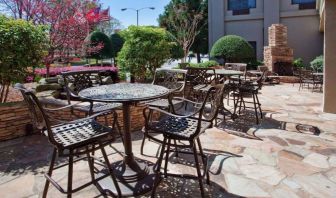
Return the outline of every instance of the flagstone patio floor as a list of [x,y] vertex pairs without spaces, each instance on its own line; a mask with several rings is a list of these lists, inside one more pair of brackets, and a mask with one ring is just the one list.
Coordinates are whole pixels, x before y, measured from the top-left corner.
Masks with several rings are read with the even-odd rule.
[[[265,86],[261,92],[260,99],[264,113],[264,118],[259,126],[255,124],[252,112],[245,112],[235,121],[230,120],[220,123],[218,127],[207,130],[201,137],[204,150],[209,159],[211,186],[205,185],[207,197],[321,197],[336,197],[336,115],[321,112],[322,94],[306,90],[298,91],[298,85],[286,84],[271,86]],[[0,197],[40,197],[45,180],[43,174],[46,170],[50,161],[52,148],[45,137],[37,135],[33,135],[9,141],[0,143]],[[168,177],[162,181],[157,190],[157,197],[200,197],[198,182],[194,180]],[[136,132],[132,135],[134,155],[151,165],[157,161],[158,144],[146,140],[145,151],[145,156],[140,155],[139,150],[142,136],[141,132]],[[170,172],[186,173],[195,174],[193,158],[181,156],[176,159],[172,153],[168,167]],[[90,179],[86,161],[75,163],[74,174],[74,186],[78,185]],[[110,160],[115,161],[122,158],[117,151],[123,151],[121,142],[117,141],[107,148]],[[103,197],[94,185],[72,195],[76,197]],[[67,167],[55,171],[54,177],[66,186]],[[52,186],[48,193],[48,197],[65,197]]]

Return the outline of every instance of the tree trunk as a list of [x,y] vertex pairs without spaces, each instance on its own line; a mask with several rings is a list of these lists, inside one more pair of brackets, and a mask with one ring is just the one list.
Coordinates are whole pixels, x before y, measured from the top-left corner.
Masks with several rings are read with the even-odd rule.
[[197,63],[201,63],[201,55],[198,51],[197,54]]

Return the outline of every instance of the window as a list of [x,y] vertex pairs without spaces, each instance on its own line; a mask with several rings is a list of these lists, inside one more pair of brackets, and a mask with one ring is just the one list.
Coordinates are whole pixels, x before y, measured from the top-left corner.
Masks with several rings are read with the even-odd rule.
[[249,9],[252,8],[256,8],[256,0],[228,0],[228,10],[236,11]]
[[299,8],[300,10],[305,9],[315,9],[316,7],[316,0],[292,0],[292,4],[298,4],[299,6]]

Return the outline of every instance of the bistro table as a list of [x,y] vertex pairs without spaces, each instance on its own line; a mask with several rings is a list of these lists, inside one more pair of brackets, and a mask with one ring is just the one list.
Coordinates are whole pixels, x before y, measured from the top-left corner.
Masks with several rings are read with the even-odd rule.
[[[86,89],[79,92],[79,97],[89,100],[99,102],[111,102],[122,103],[124,127],[123,137],[125,150],[125,155],[123,160],[112,164],[123,196],[136,196],[144,194],[150,191],[153,185],[155,176],[148,166],[142,163],[138,163],[135,159],[132,150],[132,146],[130,128],[130,106],[142,101],[150,100],[162,97],[167,95],[171,92],[166,88],[161,86],[149,84],[118,83],[118,84],[105,85]],[[98,183],[103,190],[117,195],[117,192],[111,178],[108,177],[98,182]],[[98,176],[103,173],[98,173]]]
[[[240,76],[244,74],[244,72],[240,71],[233,70],[221,69],[215,69],[215,74],[218,75],[227,77],[231,76],[236,75]],[[212,74],[212,71],[208,71],[209,74],[211,72]]]

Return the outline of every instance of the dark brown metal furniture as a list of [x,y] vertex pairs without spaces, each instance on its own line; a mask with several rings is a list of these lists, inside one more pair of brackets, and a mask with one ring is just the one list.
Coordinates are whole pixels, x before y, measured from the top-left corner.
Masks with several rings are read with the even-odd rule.
[[[116,83],[118,84],[105,85],[98,87],[93,87],[79,91],[79,96],[84,99],[99,102],[118,102],[122,103],[123,121],[124,129],[122,134],[125,151],[124,154],[124,159],[115,163],[114,164],[116,176],[123,196],[136,196],[141,195],[150,191],[154,180],[154,175],[148,167],[147,164],[142,163],[138,163],[133,154],[132,148],[130,114],[130,107],[142,101],[147,101],[166,96],[170,93],[167,88],[158,85],[134,83]],[[109,177],[99,182],[104,190],[106,192],[115,193],[116,189]]]
[[[238,104],[239,106],[239,115],[241,111],[242,106],[243,107],[245,108],[243,109],[250,108],[254,109],[256,121],[256,124],[259,124],[259,119],[258,110],[259,112],[261,120],[263,117],[261,106],[261,104],[258,97],[259,91],[262,87],[263,80],[265,75],[266,71],[264,71],[261,76],[259,76],[257,80],[253,81],[245,81],[240,84],[237,84],[236,87],[237,92],[233,93],[235,94],[235,98],[237,98],[235,101],[234,113],[235,115],[238,108]],[[245,97],[252,97],[253,101],[252,102],[248,102],[243,98]],[[252,103],[254,107],[247,107],[245,104],[248,103]]]
[[[68,104],[71,104],[71,101],[78,100],[76,101],[86,101],[84,100],[78,96],[78,94],[81,90],[95,86],[99,86],[100,85],[102,81],[101,81],[103,74],[107,71],[103,71],[87,70],[85,71],[64,72],[63,71],[62,76],[64,80],[64,88],[66,92],[67,96]],[[121,104],[115,103],[107,103],[87,101],[89,103],[86,105],[80,105],[79,110],[86,112],[88,116],[89,115],[93,113],[101,112],[102,111],[111,110],[116,108],[121,107]]]
[[[29,111],[36,127],[40,130],[43,135],[47,136],[49,141],[54,147],[51,161],[49,169],[45,175],[46,181],[43,193],[43,197],[47,196],[49,185],[51,183],[62,193],[67,194],[67,197],[71,197],[72,194],[92,184],[97,185],[97,182],[107,177],[111,177],[116,187],[117,193],[113,195],[115,196],[121,197],[121,192],[111,167],[104,147],[112,142],[115,138],[114,129],[100,124],[94,119],[98,116],[104,113],[104,112],[82,119],[76,120],[69,122],[62,122],[52,126],[53,121],[61,122],[59,119],[53,119],[50,115],[51,112],[58,111],[63,109],[72,107],[74,105],[71,105],[55,109],[48,109],[43,107],[32,91],[26,89],[20,84],[16,84],[15,88],[21,91],[23,97],[29,108]],[[72,188],[73,180],[73,163],[80,160],[84,159],[87,158],[88,163],[91,176],[91,181],[74,189]],[[97,150],[101,150],[104,160],[108,170],[108,173],[96,178],[94,176],[94,160],[90,153]],[[68,164],[68,182],[66,190],[61,187],[52,177],[53,170],[66,166]],[[57,167],[55,167],[56,156],[64,158],[68,158],[68,163]],[[86,154],[86,157],[77,158],[77,156],[81,156]],[[116,121],[116,117],[114,117],[114,122]]]
[[[184,96],[184,90],[186,82],[186,70],[174,69],[157,69],[155,73],[154,79],[152,84],[157,85],[159,85],[165,87],[170,90],[170,96]],[[180,100],[172,100],[170,105],[167,97],[163,98],[162,98],[147,102],[146,101],[146,105],[163,109],[170,111],[171,107],[171,105],[175,106],[182,105],[180,104],[184,102]],[[149,140],[153,140],[156,141],[158,140],[146,131],[144,131],[143,140],[142,139],[141,149],[141,153],[143,156],[143,151],[146,138]]]
[[187,98],[192,98],[190,99],[201,101],[204,97],[204,93],[206,93],[211,86],[216,83],[216,79],[215,70],[210,68],[199,68],[187,67],[187,83],[189,87],[189,94],[188,92]]
[[[187,105],[191,105],[193,110],[190,115],[183,115],[179,114],[173,109],[172,113],[153,107],[144,108],[145,125],[145,129],[147,132],[151,131],[162,134],[163,136],[162,146],[159,158],[156,165],[156,175],[154,187],[152,193],[152,197],[154,196],[156,187],[158,186],[161,174],[160,170],[163,158],[165,153],[164,177],[168,177],[166,175],[198,179],[200,187],[201,196],[204,197],[204,193],[203,178],[205,177],[208,184],[210,183],[209,174],[207,164],[207,158],[203,152],[200,140],[200,135],[213,125],[213,120],[215,119],[222,104],[224,85],[218,85],[209,89],[202,103],[197,103],[184,99]],[[192,152],[179,151],[179,152],[193,154],[195,160],[195,164],[197,172],[197,177],[184,175],[172,174],[167,174],[168,159],[171,151],[171,147],[175,147],[185,149],[191,149]],[[164,115],[159,119],[155,121],[150,119],[150,111],[156,111]],[[199,151],[203,162],[203,173],[202,175],[198,158],[197,147],[199,147]],[[176,141],[182,142],[178,144],[175,144]]]

